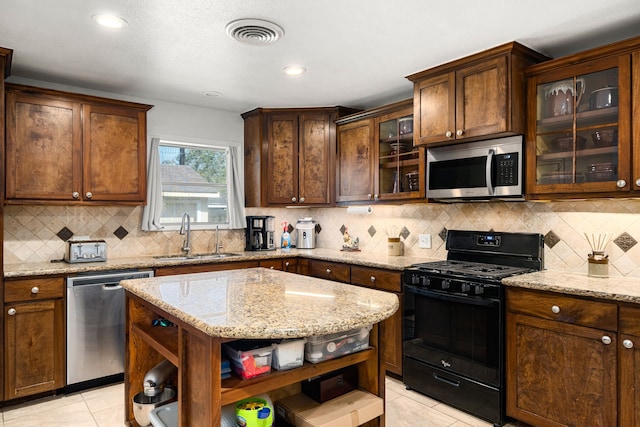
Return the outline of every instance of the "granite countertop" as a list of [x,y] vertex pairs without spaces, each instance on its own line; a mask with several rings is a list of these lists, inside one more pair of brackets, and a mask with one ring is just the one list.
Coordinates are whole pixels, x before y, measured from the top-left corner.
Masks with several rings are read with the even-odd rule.
[[583,296],[623,302],[640,303],[640,279],[627,277],[616,277],[602,278],[590,277],[586,274],[581,274],[558,271],[542,271],[509,277],[502,280],[503,284],[514,287],[567,294],[574,296]]
[[4,278],[10,278],[25,277],[39,275],[74,274],[78,273],[141,268],[155,268],[182,265],[193,265],[211,263],[221,263],[237,261],[260,260],[288,257],[298,257],[338,262],[400,271],[413,264],[432,260],[425,258],[398,256],[389,256],[385,253],[345,252],[335,249],[314,248],[316,249],[298,249],[255,252],[245,251],[234,252],[239,255],[218,259],[159,259],[152,256],[117,258],[110,258],[105,262],[78,263],[70,264],[63,262],[10,263],[4,264]]
[[362,327],[377,323],[391,316],[400,307],[396,294],[279,271],[260,268],[245,269],[121,281],[122,286],[129,292],[147,301],[210,336],[228,338],[282,338],[329,334]]

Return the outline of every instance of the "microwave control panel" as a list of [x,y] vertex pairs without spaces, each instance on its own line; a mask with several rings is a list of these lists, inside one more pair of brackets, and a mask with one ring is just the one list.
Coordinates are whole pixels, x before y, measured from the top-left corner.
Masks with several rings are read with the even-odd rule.
[[509,153],[503,154],[495,155],[494,159],[496,167],[496,173],[495,186],[507,186],[518,185],[518,153]]

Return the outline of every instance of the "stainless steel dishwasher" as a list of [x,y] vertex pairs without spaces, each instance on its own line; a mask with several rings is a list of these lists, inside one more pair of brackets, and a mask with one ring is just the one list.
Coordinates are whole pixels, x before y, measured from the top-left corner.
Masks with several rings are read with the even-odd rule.
[[123,380],[124,365],[125,327],[124,290],[120,285],[121,280],[153,277],[153,271],[122,270],[79,275],[67,278],[67,338],[66,391],[73,391]]

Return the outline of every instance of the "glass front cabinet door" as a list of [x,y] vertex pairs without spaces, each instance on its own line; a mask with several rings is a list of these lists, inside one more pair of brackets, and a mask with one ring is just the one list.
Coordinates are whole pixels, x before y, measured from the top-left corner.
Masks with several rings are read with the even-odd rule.
[[527,163],[527,193],[535,198],[556,197],[574,197],[582,195],[609,193],[613,195],[632,190],[630,179],[631,157],[630,119],[631,115],[630,98],[630,55],[621,55],[585,63],[567,66],[532,76],[527,80],[528,100]]
[[377,128],[376,132],[378,156],[378,165],[376,181],[377,185],[377,193],[380,200],[405,199],[424,197],[424,156],[423,149],[413,146],[413,116],[412,107],[395,113],[382,116],[376,119]]

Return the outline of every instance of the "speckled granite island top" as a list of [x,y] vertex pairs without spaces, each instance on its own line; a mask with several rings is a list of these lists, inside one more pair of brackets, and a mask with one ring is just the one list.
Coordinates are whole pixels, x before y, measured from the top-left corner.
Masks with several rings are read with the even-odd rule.
[[399,301],[395,294],[289,273],[261,268],[181,275],[121,281],[122,286],[129,292],[145,300],[199,330],[213,337],[232,338],[273,338],[302,337],[340,332],[377,323],[389,317],[398,309]]
[[541,271],[537,272],[509,277],[502,280],[504,285],[529,289],[569,294],[575,296],[583,296],[623,302],[640,303],[640,279],[636,278],[622,277],[596,278],[583,274],[570,273],[558,271]]

